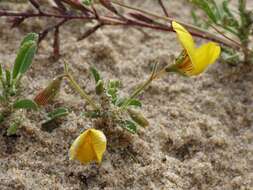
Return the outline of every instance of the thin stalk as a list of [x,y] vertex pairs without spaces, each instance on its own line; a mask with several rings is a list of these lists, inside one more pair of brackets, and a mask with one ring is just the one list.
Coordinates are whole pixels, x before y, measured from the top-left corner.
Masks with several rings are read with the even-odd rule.
[[82,90],[82,89],[70,74],[66,74],[66,76],[69,81],[71,86],[79,93],[81,97],[87,101],[87,102],[94,108],[92,109],[99,110],[99,108],[96,104],[87,93]]
[[169,15],[164,4],[162,0],[158,0],[159,3],[165,15],[165,16],[169,17]]
[[242,46],[240,43],[231,38],[224,34],[224,32],[220,31],[218,28],[212,25],[210,25],[213,29],[225,38],[233,42],[239,46]]
[[84,91],[82,89],[74,79],[70,73],[69,72],[68,66],[65,60],[62,60],[65,62],[64,67],[64,75],[69,81],[72,87],[78,92],[79,92],[80,96],[86,100],[95,110],[99,110],[99,108],[89,95]]
[[131,94],[129,98],[130,99],[136,98],[150,83],[154,80],[151,78],[150,78],[145,82]]
[[125,103],[124,102],[122,106],[121,106],[123,109],[127,107],[131,101],[131,100],[135,98],[139,95],[140,95],[143,90],[149,85],[153,82],[152,81],[157,77],[155,77],[157,72],[157,67],[158,63],[157,62],[153,68],[152,72],[149,78],[140,86],[132,93]]

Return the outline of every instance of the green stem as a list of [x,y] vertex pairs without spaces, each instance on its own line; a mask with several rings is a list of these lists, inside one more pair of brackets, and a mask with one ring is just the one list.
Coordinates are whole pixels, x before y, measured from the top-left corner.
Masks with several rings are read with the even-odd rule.
[[74,79],[68,72],[66,75],[66,76],[68,79],[72,87],[79,93],[81,97],[87,101],[93,108],[93,109],[98,110],[99,110],[99,108],[87,93],[82,90],[82,89]]
[[124,109],[125,108],[128,106],[132,99],[136,98],[137,96],[141,94],[141,93],[147,86],[151,84],[153,80],[157,79],[163,71],[165,69],[163,69],[159,72],[157,72],[157,67],[158,63],[156,63],[153,68],[152,72],[150,76],[146,81],[147,82],[145,82],[135,90],[121,107]]
[[156,79],[160,78],[165,72],[166,74],[166,68],[168,67],[165,67],[165,68],[158,72],[152,75],[151,76],[144,84],[143,82],[143,85],[138,88],[134,91],[130,97],[130,99],[136,98],[144,89]]
[[130,95],[129,99],[133,99],[137,97],[139,95],[140,95],[141,92],[150,84],[152,84],[150,83],[154,80],[151,78],[150,78],[138,88]]

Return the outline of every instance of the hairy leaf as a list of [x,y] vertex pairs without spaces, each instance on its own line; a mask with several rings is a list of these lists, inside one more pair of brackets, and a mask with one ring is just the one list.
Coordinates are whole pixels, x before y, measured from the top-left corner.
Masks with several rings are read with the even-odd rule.
[[3,73],[2,64],[0,62],[0,80],[3,76]]
[[124,121],[121,125],[121,127],[127,130],[131,133],[135,134],[137,131],[137,127],[135,123],[129,120]]
[[53,132],[53,130],[60,127],[60,125],[55,121],[57,120],[53,120],[52,119],[48,120],[46,122],[42,123],[42,125],[41,129],[44,131],[48,132],[49,133]]
[[11,84],[12,80],[10,71],[7,69],[5,71],[6,84],[9,86],[11,86]]
[[88,111],[84,113],[84,116],[91,118],[98,118],[100,115],[101,114],[97,111]]
[[129,100],[128,106],[131,106],[142,107],[142,104],[139,100],[135,99],[130,99],[132,100]]
[[64,108],[57,108],[57,109],[49,113],[48,114],[49,119],[43,123],[42,124],[42,130],[46,131],[51,133],[53,130],[61,126],[59,124],[57,121],[58,118],[68,115],[69,113],[68,109]]
[[96,85],[96,89],[94,90],[96,90],[96,94],[99,95],[101,95],[104,91],[104,82],[101,80],[99,80]]
[[123,105],[123,103],[127,101],[129,99],[125,98],[117,98],[116,103],[115,101],[115,105],[119,107]]
[[14,124],[13,122],[7,130],[7,136],[9,136],[16,135],[18,128],[20,124],[20,122],[14,122]]
[[68,115],[69,113],[68,109],[64,108],[57,108],[57,109],[49,113],[48,115],[51,119],[55,119],[60,117]]
[[32,100],[26,99],[22,99],[24,100],[20,100],[16,101],[13,105],[13,108],[18,109],[29,109],[36,110],[38,109],[38,105]]
[[98,82],[101,78],[99,72],[95,69],[97,68],[92,67],[91,66],[90,71],[92,74],[94,78],[96,83],[98,83]]
[[36,52],[37,48],[37,42],[33,41],[29,41],[25,43],[24,43],[19,50],[19,51],[16,58],[15,63],[12,74],[13,79],[14,79],[18,78],[16,77],[23,74],[27,71],[30,66],[32,62],[32,60]]
[[215,23],[217,22],[217,16],[214,11],[215,11],[214,7],[211,7],[211,5],[210,1],[202,0],[192,0],[192,2],[203,10],[211,20]]
[[82,2],[86,5],[91,5],[93,1],[91,0],[82,0]]
[[113,104],[115,105],[118,98],[118,88],[119,88],[121,84],[119,80],[109,80],[108,86],[107,89],[107,97],[108,95],[111,99]]

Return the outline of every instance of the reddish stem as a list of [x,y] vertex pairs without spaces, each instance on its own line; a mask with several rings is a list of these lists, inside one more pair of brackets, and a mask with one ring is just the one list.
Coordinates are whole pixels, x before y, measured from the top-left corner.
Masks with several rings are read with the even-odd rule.
[[[84,22],[91,21],[97,21],[97,25],[93,28],[87,31],[80,39],[84,39],[95,32],[102,26],[109,25],[117,25],[137,27],[141,27],[148,28],[161,31],[165,31],[174,32],[173,28],[167,23],[172,19],[168,18],[168,14],[162,0],[159,0],[159,3],[163,10],[166,16],[166,23],[161,23],[161,19],[159,22],[152,18],[146,21],[145,19],[141,20],[130,18],[118,13],[118,11],[114,8],[112,4],[106,4],[106,8],[114,11],[115,15],[111,16],[106,15],[106,16],[99,15],[97,11],[94,6],[90,7],[93,9],[88,9],[88,12],[74,13],[68,10],[64,11],[60,11],[56,13],[51,13],[40,11],[40,9],[36,3],[34,3],[38,1],[31,1],[36,8],[37,5],[38,13],[24,12],[19,13],[10,11],[0,10],[0,17],[6,16],[7,17],[18,17],[23,19],[22,21],[26,20],[25,19],[38,17],[51,18],[61,19],[61,21],[56,24],[45,29],[41,32],[41,36],[40,41],[51,31],[55,30],[55,45],[54,43],[55,54],[59,54],[58,49],[59,51],[59,38],[58,40],[59,32],[59,27],[66,23],[68,21],[76,19],[86,21]],[[200,31],[193,27],[188,28],[190,33],[194,36],[214,41],[235,49],[238,48],[238,44],[233,43],[223,38],[221,38],[207,32]],[[117,3],[117,5],[126,8],[130,9],[139,15],[138,17],[146,18],[151,15],[157,16],[153,14],[149,14],[144,11],[140,11],[139,9],[130,7],[120,3]]]

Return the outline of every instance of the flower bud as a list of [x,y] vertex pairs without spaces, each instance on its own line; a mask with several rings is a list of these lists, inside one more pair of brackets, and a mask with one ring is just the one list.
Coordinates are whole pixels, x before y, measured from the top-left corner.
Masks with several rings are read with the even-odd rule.
[[137,111],[131,109],[127,109],[128,112],[133,121],[134,121],[138,124],[143,127],[147,127],[149,126],[149,122],[148,121],[143,115],[143,114]]
[[96,85],[96,93],[97,95],[101,95],[103,93],[104,89],[104,82],[101,80],[99,80]]
[[75,140],[71,146],[69,153],[70,160],[77,160],[81,162],[83,164],[87,164],[93,161],[97,162],[98,164],[101,163],[102,158],[106,148],[107,141],[105,136],[103,132],[99,130],[93,129],[89,129],[84,132]]
[[60,90],[61,85],[63,78],[63,76],[60,76],[56,78],[51,82],[49,84],[46,88],[39,92],[34,99],[35,102],[39,105],[43,106],[47,104],[51,101],[53,100]]

